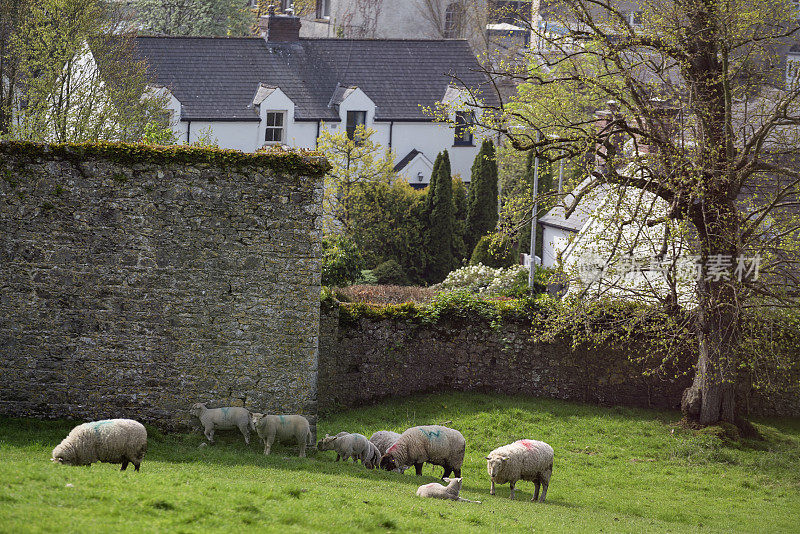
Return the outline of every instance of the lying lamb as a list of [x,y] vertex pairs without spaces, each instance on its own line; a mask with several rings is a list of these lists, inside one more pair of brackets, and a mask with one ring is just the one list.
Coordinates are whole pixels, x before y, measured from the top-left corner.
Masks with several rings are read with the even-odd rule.
[[190,410],[191,415],[198,417],[204,429],[204,434],[210,443],[214,444],[214,430],[226,430],[238,428],[243,435],[245,439],[246,444],[249,444],[250,434],[250,413],[247,409],[239,407],[223,407],[210,409],[206,407],[206,403],[195,403]]
[[377,447],[364,436],[357,433],[351,433],[341,432],[334,436],[326,435],[326,437],[318,442],[318,449],[321,451],[332,450],[337,453],[336,461],[352,458],[354,462],[361,459],[361,464],[370,469],[377,466],[380,459],[380,453]]
[[402,465],[414,465],[418,477],[422,474],[422,467],[425,462],[443,466],[444,470],[443,478],[448,477],[452,471],[456,477],[460,477],[465,451],[466,443],[462,434],[456,430],[447,427],[436,425],[413,427],[405,431],[383,456],[380,461],[380,466],[387,470],[393,470]]
[[[400,434],[392,431],[376,431],[368,440],[376,446],[381,456],[383,456],[392,445],[400,438]],[[398,467],[394,470],[400,473],[404,473],[410,466],[403,465]]]
[[495,449],[487,457],[487,470],[491,480],[491,495],[495,495],[495,483],[502,484],[510,481],[510,498],[514,500],[515,485],[518,480],[532,481],[535,485],[535,491],[531,502],[536,501],[538,497],[541,483],[542,491],[540,502],[544,502],[552,473],[554,452],[551,446],[541,441],[524,439]]
[[264,454],[269,456],[272,445],[276,439],[280,442],[295,442],[299,447],[299,457],[306,457],[306,447],[313,444],[313,438],[308,420],[300,415],[266,415],[254,412],[251,417],[252,426],[265,445]]
[[147,433],[145,427],[139,422],[129,419],[113,419],[86,423],[76,426],[60,444],[53,449],[51,461],[71,465],[89,465],[97,461],[109,463],[120,463],[123,471],[127,468],[129,462],[133,464],[135,471],[139,471],[141,462],[147,449]]
[[459,497],[460,490],[462,485],[462,478],[443,478],[448,484],[446,487],[438,483],[431,483],[420,486],[415,495],[422,497],[443,499],[475,503],[481,504],[481,501],[474,501]]

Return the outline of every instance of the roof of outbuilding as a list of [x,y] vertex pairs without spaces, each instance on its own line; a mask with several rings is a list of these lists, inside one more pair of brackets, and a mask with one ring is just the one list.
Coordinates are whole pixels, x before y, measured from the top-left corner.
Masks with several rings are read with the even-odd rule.
[[487,103],[496,105],[497,99],[468,44],[465,40],[389,40],[301,39],[295,42],[269,42],[259,38],[137,37],[136,44],[139,56],[147,61],[155,83],[168,87],[183,106],[182,118],[189,120],[257,120],[256,110],[248,107],[259,84],[278,86],[295,104],[295,119],[339,121],[338,112],[329,105],[337,87],[358,87],[376,103],[376,120],[431,120],[419,106],[432,106],[443,98],[447,87],[454,83],[454,75],[465,86],[478,92]]
[[395,172],[399,172],[403,169],[415,159],[417,155],[421,154],[423,153],[415,149],[413,149],[405,156],[395,165],[393,169]]

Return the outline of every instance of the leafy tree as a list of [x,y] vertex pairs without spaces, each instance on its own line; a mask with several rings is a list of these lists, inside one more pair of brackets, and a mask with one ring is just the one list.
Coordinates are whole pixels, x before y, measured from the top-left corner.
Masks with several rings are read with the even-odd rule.
[[490,140],[485,139],[477,156],[472,166],[472,173],[467,202],[467,213],[465,227],[465,243],[468,250],[472,250],[479,239],[488,232],[493,231],[498,223],[498,173],[494,145]]
[[249,8],[248,3],[240,0],[133,0],[130,5],[133,15],[133,22],[145,33],[160,35],[183,36],[249,36],[257,17]]
[[322,245],[323,249],[322,268],[322,284],[326,286],[345,286],[355,281],[360,277],[363,262],[360,251],[354,241],[347,236],[337,235],[328,235],[323,238]]
[[147,92],[147,74],[145,64],[135,58],[131,33],[111,32],[119,25],[120,15],[113,6],[100,0],[42,0],[19,8],[25,11],[10,34],[4,64],[13,70],[6,96],[19,103],[19,109],[13,121],[7,121],[10,114],[7,98],[4,107],[4,127],[8,137],[50,142],[96,141],[101,139],[131,141],[141,139],[146,123],[164,121],[164,98]]
[[[610,216],[618,215],[602,237],[611,244],[603,264],[614,265],[626,254],[648,244],[639,237],[660,232],[665,245],[658,257],[668,282],[676,276],[676,243],[696,259],[688,310],[679,305],[674,283],[663,289],[651,286],[649,294],[674,316],[676,328],[690,326],[697,339],[697,363],[693,385],[684,392],[682,407],[686,416],[705,424],[737,420],[736,384],[740,367],[752,365],[760,356],[747,350],[750,335],[743,325],[754,308],[771,313],[800,307],[795,275],[800,269],[800,224],[797,207],[800,196],[800,168],[796,159],[800,132],[800,85],[795,78],[786,79],[784,64],[778,53],[798,30],[796,11],[790,0],[753,0],[743,1],[673,0],[645,1],[635,25],[617,2],[606,0],[554,0],[546,13],[566,31],[558,35],[534,31],[537,44],[527,72],[508,72],[510,77],[525,78],[515,102],[506,107],[505,122],[493,125],[507,135],[514,149],[536,152],[542,159],[553,161],[563,158],[584,161],[587,180],[564,207],[568,215],[585,199],[598,194],[609,200]],[[760,276],[723,275],[716,270],[720,261],[736,262],[758,255],[762,258]],[[662,338],[685,341],[667,326]],[[594,118],[592,110],[608,110]]]
[[499,268],[507,268],[519,263],[518,258],[519,251],[512,238],[506,234],[498,233],[491,233],[482,237],[475,246],[470,260],[469,265],[473,265],[482,264],[488,267]]
[[332,166],[325,178],[325,188],[323,200],[323,208],[325,215],[324,226],[329,233],[340,232],[350,234],[356,221],[354,215],[358,198],[366,184],[389,184],[395,177],[391,152],[382,150],[382,146],[371,139],[376,131],[359,124],[352,139],[344,132],[332,133],[324,127],[318,141],[318,149],[328,159]]
[[354,190],[352,206],[353,222],[349,230],[350,234],[362,250],[365,264],[371,268],[392,260],[400,265],[409,282],[418,284],[424,281],[424,264],[419,260],[424,248],[425,218],[425,193],[414,189],[406,181],[396,180],[391,183],[372,183],[360,184]]
[[441,155],[441,160],[437,170],[438,175],[435,180],[433,190],[429,185],[428,194],[428,203],[430,207],[427,230],[425,234],[426,254],[428,261],[426,268],[426,278],[429,283],[441,282],[454,266],[453,245],[454,223],[451,168],[448,154],[446,150]]
[[375,268],[372,272],[372,274],[376,279],[376,283],[383,285],[387,284],[394,285],[406,285],[408,281],[406,274],[402,267],[393,259],[382,263]]
[[23,20],[27,17],[33,4],[32,0],[4,0],[0,5],[0,136],[9,134],[12,122],[12,111],[17,98],[17,88],[21,80],[18,54],[14,52],[13,45],[14,37],[18,32]]

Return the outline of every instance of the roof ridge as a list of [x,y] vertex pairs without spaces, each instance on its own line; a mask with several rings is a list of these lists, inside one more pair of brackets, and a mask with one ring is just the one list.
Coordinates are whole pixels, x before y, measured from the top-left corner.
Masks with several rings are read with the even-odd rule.
[[[467,39],[427,39],[417,38],[413,39],[405,38],[394,38],[390,39],[380,38],[343,38],[321,37],[301,37],[299,41],[320,41],[343,42],[421,42],[430,43],[451,42],[468,43]],[[191,35],[187,36],[177,35],[136,35],[137,39],[145,38],[150,39],[194,39],[217,40],[233,40],[262,41],[271,45],[282,45],[291,44],[298,41],[268,41],[259,36],[195,36]]]

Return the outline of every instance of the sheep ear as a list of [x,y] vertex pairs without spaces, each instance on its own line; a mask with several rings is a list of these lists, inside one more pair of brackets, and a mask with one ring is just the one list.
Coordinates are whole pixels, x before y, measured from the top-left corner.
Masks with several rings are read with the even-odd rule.
[[488,456],[485,457],[486,460],[490,460],[491,458]]
[[504,463],[505,462],[509,460],[509,457],[507,456],[503,457],[501,457],[501,459]]

